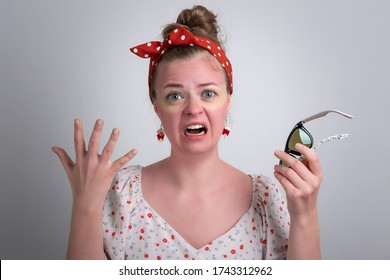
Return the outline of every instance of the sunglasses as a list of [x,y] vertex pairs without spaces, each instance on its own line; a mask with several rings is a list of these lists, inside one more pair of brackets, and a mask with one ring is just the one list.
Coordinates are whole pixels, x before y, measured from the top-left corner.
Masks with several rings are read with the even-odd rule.
[[[309,148],[313,148],[313,138],[309,131],[303,126],[306,123],[315,119],[320,118],[325,116],[329,113],[336,113],[341,115],[352,120],[353,116],[336,110],[328,110],[316,114],[305,119],[297,123],[289,134],[284,151],[292,156],[297,158],[297,159],[302,161],[304,159],[301,154],[296,150],[295,145],[299,143],[308,147]],[[332,136],[328,137],[320,141],[313,149],[315,151],[323,143],[328,142],[334,140],[341,140],[349,138],[349,134],[339,134]],[[284,166],[288,166],[284,162],[280,161],[279,164]]]

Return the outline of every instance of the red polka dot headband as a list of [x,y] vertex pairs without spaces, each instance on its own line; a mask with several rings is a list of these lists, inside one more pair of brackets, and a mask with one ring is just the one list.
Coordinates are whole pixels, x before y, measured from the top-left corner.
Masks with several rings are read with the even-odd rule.
[[142,58],[150,58],[148,82],[150,88],[151,78],[157,66],[157,65],[165,51],[176,46],[196,46],[204,48],[214,55],[224,68],[228,76],[230,84],[230,93],[233,93],[232,70],[232,66],[221,47],[213,41],[206,38],[194,35],[184,27],[179,26],[179,27],[169,34],[167,39],[163,40],[162,42],[158,41],[154,41],[136,46],[137,47],[130,48],[130,51]]

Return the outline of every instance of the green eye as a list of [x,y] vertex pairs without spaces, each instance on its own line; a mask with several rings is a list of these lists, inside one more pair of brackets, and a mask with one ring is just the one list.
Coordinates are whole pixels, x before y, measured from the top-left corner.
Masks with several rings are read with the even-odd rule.
[[214,97],[216,95],[215,92],[211,91],[206,91],[204,92],[203,93],[203,97],[206,99],[210,99]]

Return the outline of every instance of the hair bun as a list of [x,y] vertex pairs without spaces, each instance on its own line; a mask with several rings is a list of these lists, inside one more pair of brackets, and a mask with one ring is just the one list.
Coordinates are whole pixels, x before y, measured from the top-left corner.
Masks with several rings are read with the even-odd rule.
[[194,35],[202,37],[207,38],[221,45],[221,43],[218,37],[219,29],[216,18],[217,16],[206,8],[200,5],[196,5],[191,9],[184,9],[179,15],[177,19],[176,23],[170,24],[165,27],[162,33],[164,38],[165,38],[176,28],[180,25],[183,26],[193,33]]

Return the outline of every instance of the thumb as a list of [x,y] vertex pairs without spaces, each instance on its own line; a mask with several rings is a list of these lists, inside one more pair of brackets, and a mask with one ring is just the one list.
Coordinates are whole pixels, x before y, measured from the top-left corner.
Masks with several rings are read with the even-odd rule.
[[64,149],[60,147],[54,146],[51,149],[58,157],[65,170],[65,171],[68,175],[75,164],[74,163]]

